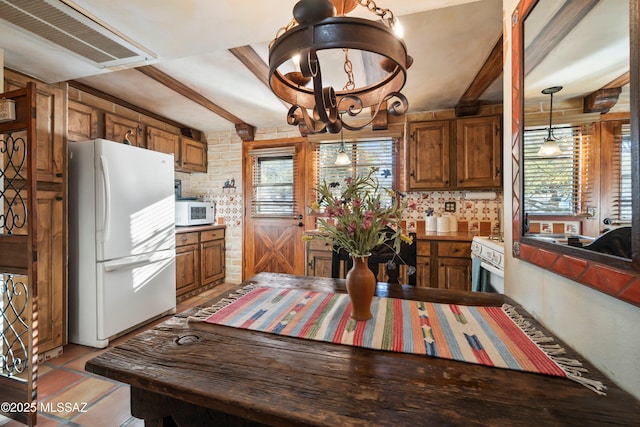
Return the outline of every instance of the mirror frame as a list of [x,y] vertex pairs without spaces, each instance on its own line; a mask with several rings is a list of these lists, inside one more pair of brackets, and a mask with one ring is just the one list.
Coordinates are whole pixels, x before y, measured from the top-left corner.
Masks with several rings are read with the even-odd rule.
[[512,202],[513,256],[632,304],[640,306],[640,200],[640,196],[639,116],[640,110],[639,105],[638,84],[640,75],[638,61],[640,56],[638,0],[629,0],[630,20],[630,101],[632,156],[632,189],[634,196],[632,204],[632,259],[626,259],[568,246],[559,245],[525,236],[524,229],[524,213],[521,207],[521,196],[524,192],[521,163],[523,150],[524,111],[524,22],[539,0],[521,0],[512,15]]

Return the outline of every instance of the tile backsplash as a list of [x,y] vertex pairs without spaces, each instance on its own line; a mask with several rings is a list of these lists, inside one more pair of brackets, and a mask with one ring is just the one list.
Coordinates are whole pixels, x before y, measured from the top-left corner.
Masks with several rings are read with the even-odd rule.
[[424,229],[425,214],[429,208],[433,209],[434,215],[445,215],[445,203],[451,207],[451,202],[455,202],[455,211],[450,213],[456,217],[458,224],[458,231],[469,231],[479,233],[483,235],[496,234],[501,232],[500,222],[502,218],[503,195],[499,192],[494,200],[469,200],[465,198],[466,191],[427,191],[407,193],[407,202],[416,208],[405,211],[404,220],[409,231]]

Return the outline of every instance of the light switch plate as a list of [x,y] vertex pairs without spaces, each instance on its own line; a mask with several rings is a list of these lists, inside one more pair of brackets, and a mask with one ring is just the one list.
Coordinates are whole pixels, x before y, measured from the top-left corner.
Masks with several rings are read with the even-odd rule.
[[445,202],[445,209],[444,207],[445,212],[455,212],[456,210],[456,202]]

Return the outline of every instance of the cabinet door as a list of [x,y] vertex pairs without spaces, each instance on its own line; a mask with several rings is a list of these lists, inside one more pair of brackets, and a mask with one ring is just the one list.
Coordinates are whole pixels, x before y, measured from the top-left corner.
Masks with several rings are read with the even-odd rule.
[[202,142],[182,137],[181,140],[181,169],[194,172],[207,172],[207,144]]
[[[38,351],[42,353],[64,345],[66,340],[66,313],[64,312],[66,292],[65,287],[66,258],[65,253],[64,220],[64,201],[62,192],[54,191],[38,190],[36,198],[37,208],[37,284],[38,306]],[[23,234],[27,231],[23,228],[16,228],[14,234]],[[7,199],[15,197],[15,193],[9,190],[6,194]],[[16,212],[22,216],[24,212]]]
[[142,133],[142,127],[139,122],[111,114],[105,114],[105,139],[118,142],[123,142],[126,137],[132,145],[145,148],[145,142]]
[[97,136],[97,132],[98,122],[97,113],[92,107],[72,101],[69,101],[68,110],[68,114],[67,137],[69,141],[85,141],[95,139]]
[[[64,91],[58,88],[40,83],[36,83],[36,134],[37,154],[36,158],[37,166],[37,181],[59,183],[63,183],[66,170],[65,122],[66,124],[65,97]],[[30,80],[23,76],[6,73],[6,85],[8,91],[25,87]],[[15,132],[14,137],[24,137],[24,132]],[[12,161],[18,162],[22,160],[17,155]]]
[[471,289],[471,260],[463,258],[454,258],[440,257],[438,260],[438,288],[445,289],[456,289],[470,291]]
[[418,256],[416,263],[416,287],[428,288],[432,287],[431,272],[431,266],[430,257],[424,257]]
[[219,239],[202,243],[200,248],[201,254],[201,280],[202,286],[204,286],[220,279],[224,279],[225,275],[225,248],[224,239]]
[[450,121],[429,121],[409,124],[409,151],[408,184],[409,190],[416,190],[445,188],[450,186]]
[[38,342],[39,352],[44,352],[66,344],[65,311],[65,282],[66,262],[64,254],[65,240],[63,229],[64,217],[64,201],[62,192],[37,190],[38,216],[38,312]]
[[190,291],[197,289],[200,285],[200,262],[199,249],[197,244],[189,244],[191,245],[180,246],[176,248],[176,296],[178,297]]
[[174,164],[177,169],[180,165],[180,136],[158,129],[151,127],[147,127],[147,139],[146,144],[148,149],[174,155]]
[[501,139],[500,118],[496,116],[489,117],[476,117],[457,120],[456,168],[457,180],[457,188],[483,188],[500,187],[502,175]]
[[318,240],[312,240],[307,242],[306,249],[306,272],[307,276],[325,277],[329,278],[332,277],[332,260],[333,252],[329,242]]

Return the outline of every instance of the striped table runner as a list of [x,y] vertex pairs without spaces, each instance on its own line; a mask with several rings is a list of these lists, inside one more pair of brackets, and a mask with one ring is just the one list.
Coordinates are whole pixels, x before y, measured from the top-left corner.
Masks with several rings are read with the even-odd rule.
[[419,354],[490,366],[570,378],[602,394],[604,387],[601,383],[584,378],[579,362],[562,358],[563,350],[549,338],[536,331],[510,306],[496,307],[468,306],[378,297],[374,297],[371,320],[358,322],[350,319],[350,301],[347,294],[314,292],[305,290],[258,287],[249,287],[218,304],[200,311],[191,320],[307,339],[381,350]]

